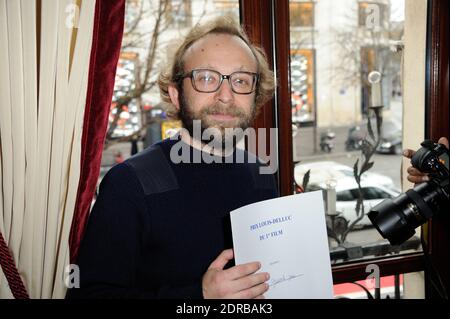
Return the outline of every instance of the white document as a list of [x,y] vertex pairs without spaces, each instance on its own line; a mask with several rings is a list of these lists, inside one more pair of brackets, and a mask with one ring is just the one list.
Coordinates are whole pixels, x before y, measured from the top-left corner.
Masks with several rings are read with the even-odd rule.
[[266,272],[270,274],[269,284],[270,288],[265,294],[266,298],[275,298],[298,299],[302,298],[317,299],[326,299],[333,298],[333,285],[322,191],[315,191],[268,200],[244,206],[231,212],[231,220],[235,259],[236,265],[256,261],[262,262],[261,272]]

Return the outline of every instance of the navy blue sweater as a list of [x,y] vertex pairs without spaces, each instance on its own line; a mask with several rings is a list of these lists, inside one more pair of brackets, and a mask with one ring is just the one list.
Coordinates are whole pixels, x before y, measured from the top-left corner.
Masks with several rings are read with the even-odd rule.
[[[81,244],[77,263],[80,268],[80,288],[69,289],[68,298],[202,298],[201,280],[209,265],[224,249],[232,247],[231,229],[229,218],[230,211],[247,204],[276,197],[277,192],[273,175],[259,174],[260,162],[249,163],[249,154],[245,152],[246,163],[181,163],[175,164],[170,159],[170,151],[176,140],[165,140],[150,147],[124,162],[113,167],[102,180],[99,194],[90,216],[85,236]],[[202,154],[198,150],[188,147],[192,156]]]

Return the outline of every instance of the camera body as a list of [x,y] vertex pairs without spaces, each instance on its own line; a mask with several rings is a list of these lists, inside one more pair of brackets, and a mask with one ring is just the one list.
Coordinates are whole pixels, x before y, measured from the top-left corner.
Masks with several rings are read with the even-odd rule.
[[411,164],[420,171],[428,173],[430,177],[430,181],[418,184],[413,188],[395,198],[386,200],[373,207],[368,216],[372,223],[384,238],[387,238],[392,245],[397,245],[401,244],[415,234],[415,228],[423,224],[437,212],[442,211],[447,211],[449,204],[449,150],[445,145],[426,140],[420,144],[422,146],[414,155],[411,160]]
[[425,140],[425,141],[421,143],[422,148],[419,149],[413,156],[411,160],[411,164],[416,168],[423,172],[428,173],[433,177],[439,179],[449,179],[449,151],[445,145],[441,144],[435,143],[429,140]]

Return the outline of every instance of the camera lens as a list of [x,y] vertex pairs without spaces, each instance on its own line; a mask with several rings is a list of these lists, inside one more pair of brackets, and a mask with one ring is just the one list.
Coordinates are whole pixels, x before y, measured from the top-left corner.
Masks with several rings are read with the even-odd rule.
[[439,210],[442,200],[445,200],[445,195],[443,195],[440,185],[432,181],[426,183],[422,183],[395,198],[386,200],[378,204],[369,212],[368,216],[372,223],[383,237],[389,240],[392,245],[397,245],[402,243],[414,235],[416,228],[424,223],[432,216],[434,211]]
[[414,204],[408,206],[409,200],[405,193],[393,199],[388,199],[375,206],[369,213],[368,216],[372,223],[381,235],[389,240],[392,245],[398,245],[414,235],[414,227],[408,220],[408,216],[412,216],[410,212],[414,212],[417,208]]

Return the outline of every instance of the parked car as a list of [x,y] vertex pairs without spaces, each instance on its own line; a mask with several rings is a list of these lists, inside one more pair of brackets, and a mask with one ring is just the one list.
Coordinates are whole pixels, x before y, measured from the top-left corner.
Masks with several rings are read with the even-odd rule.
[[[385,120],[382,125],[381,132],[380,143],[376,151],[379,153],[388,154],[401,154],[402,150],[402,129],[401,124],[395,121],[389,120]],[[363,124],[350,127],[348,133],[347,139],[345,143],[347,151],[356,150],[360,149],[363,139],[367,137],[368,133],[367,124]],[[375,126],[373,129],[375,130]]]
[[[294,179],[298,185],[302,185],[303,177],[308,170],[311,170],[309,182],[312,184],[325,185],[326,181],[333,179],[337,181],[346,178],[354,179],[353,168],[333,161],[316,161],[318,162],[305,163],[299,162],[294,169]],[[367,172],[362,175],[361,180],[365,182],[374,183],[390,188],[395,188],[395,185],[392,179],[388,176],[373,172]]]
[[[359,194],[358,186],[354,178],[352,168],[332,161],[320,161],[322,162],[304,163],[300,163],[295,166],[294,173],[294,179],[298,185],[302,185],[304,175],[310,169],[310,179],[306,191],[309,191],[327,188],[327,183],[331,180],[335,180],[336,198],[336,211],[350,224],[357,218],[356,211],[356,205]],[[360,227],[372,225],[367,215],[371,208],[386,198],[392,198],[400,195],[400,190],[395,188],[393,181],[390,177],[380,174],[372,172],[367,172],[362,175],[361,182],[364,205],[365,217],[356,224]]]
[[[336,190],[336,211],[341,213],[341,216],[345,218],[350,225],[357,217],[356,214],[356,205],[359,194],[359,190],[356,182],[350,179],[346,179],[337,183]],[[385,187],[385,186],[375,183],[365,181],[361,183],[364,207],[364,216],[362,220],[358,222],[357,226],[372,226],[372,224],[368,218],[367,215],[373,207],[385,199],[397,197],[400,193],[400,191]]]

